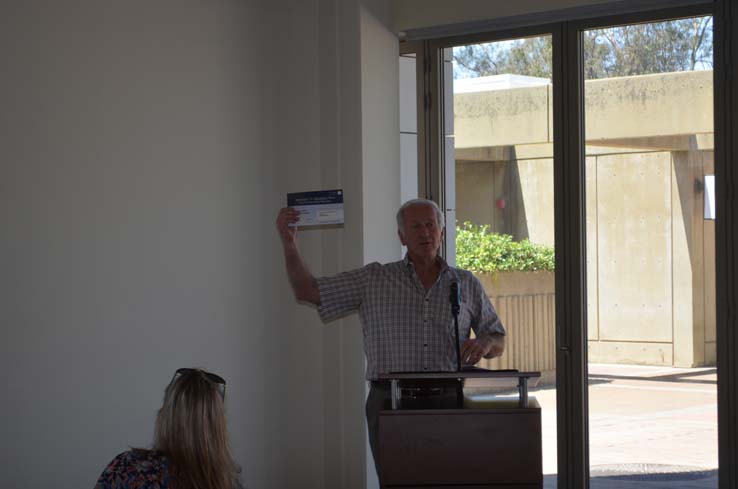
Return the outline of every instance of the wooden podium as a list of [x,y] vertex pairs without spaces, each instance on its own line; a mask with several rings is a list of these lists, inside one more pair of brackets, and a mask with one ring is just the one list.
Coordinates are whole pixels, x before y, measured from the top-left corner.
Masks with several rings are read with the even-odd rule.
[[[379,440],[378,451],[380,484],[382,488],[427,489],[535,489],[542,489],[541,420],[540,408],[534,400],[528,400],[528,380],[540,378],[540,372],[502,372],[480,371],[421,374],[412,373],[383,375],[382,379],[391,381],[392,409],[381,411],[379,417]],[[455,409],[401,409],[402,383],[405,380],[462,378],[467,385],[486,386],[497,388],[517,386],[518,398],[512,401],[486,401],[466,396],[463,407]]]

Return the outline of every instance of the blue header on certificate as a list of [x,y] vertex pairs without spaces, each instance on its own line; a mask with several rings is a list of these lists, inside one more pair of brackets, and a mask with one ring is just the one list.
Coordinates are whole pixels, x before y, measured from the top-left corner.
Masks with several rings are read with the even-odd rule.
[[288,207],[292,207],[306,205],[337,204],[343,204],[343,193],[341,189],[335,190],[317,191],[294,193],[287,193],[288,203],[287,201]]
[[294,193],[287,194],[287,203],[288,207],[292,207],[300,212],[300,220],[295,224],[301,227],[306,226],[312,226],[344,224],[343,193],[342,189],[335,190],[317,191]]

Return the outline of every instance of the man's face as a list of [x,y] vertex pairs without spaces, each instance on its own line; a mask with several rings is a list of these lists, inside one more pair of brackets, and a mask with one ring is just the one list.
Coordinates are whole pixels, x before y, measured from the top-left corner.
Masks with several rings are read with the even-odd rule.
[[408,249],[409,255],[419,258],[435,258],[440,246],[443,229],[439,227],[434,209],[431,205],[420,204],[407,207],[403,212],[403,232],[398,232],[400,240]]

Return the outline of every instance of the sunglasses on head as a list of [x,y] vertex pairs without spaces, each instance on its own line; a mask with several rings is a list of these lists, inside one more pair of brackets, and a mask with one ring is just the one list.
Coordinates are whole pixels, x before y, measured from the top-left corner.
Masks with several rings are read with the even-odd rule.
[[196,374],[198,373],[203,375],[207,380],[217,385],[220,393],[224,399],[225,393],[226,381],[220,376],[203,370],[191,368],[180,368],[176,370],[176,371],[170,383],[174,381],[178,376]]

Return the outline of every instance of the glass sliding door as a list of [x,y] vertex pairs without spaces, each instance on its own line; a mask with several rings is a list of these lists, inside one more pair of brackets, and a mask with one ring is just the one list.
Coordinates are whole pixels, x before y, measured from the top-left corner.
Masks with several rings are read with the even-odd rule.
[[715,220],[712,17],[705,16],[593,29],[582,31],[585,134],[588,382],[590,479],[592,488],[631,487],[644,483],[656,487],[717,488],[717,448]]
[[481,361],[480,367],[542,372],[541,382],[530,391],[542,408],[544,478],[546,487],[555,487],[557,466],[556,411],[554,224],[552,35],[537,36],[449,46],[441,49],[443,90],[442,133],[444,205],[447,218],[446,233],[446,257],[450,264],[474,272],[481,281],[507,329],[506,351],[500,358]]
[[736,82],[730,77],[735,59],[731,2],[677,6],[662,2],[647,11],[634,3],[587,15],[547,25],[489,22],[493,30],[426,41],[425,97],[417,107],[427,117],[426,166],[419,171],[420,192],[442,204],[447,217],[445,255],[451,264],[476,272],[509,330],[506,356],[480,366],[542,371],[543,380],[534,393],[542,408],[544,486],[548,487],[593,488],[660,487],[718,488],[718,377],[721,384],[721,485],[733,487],[735,376],[732,251],[734,247],[733,198],[734,123]]

